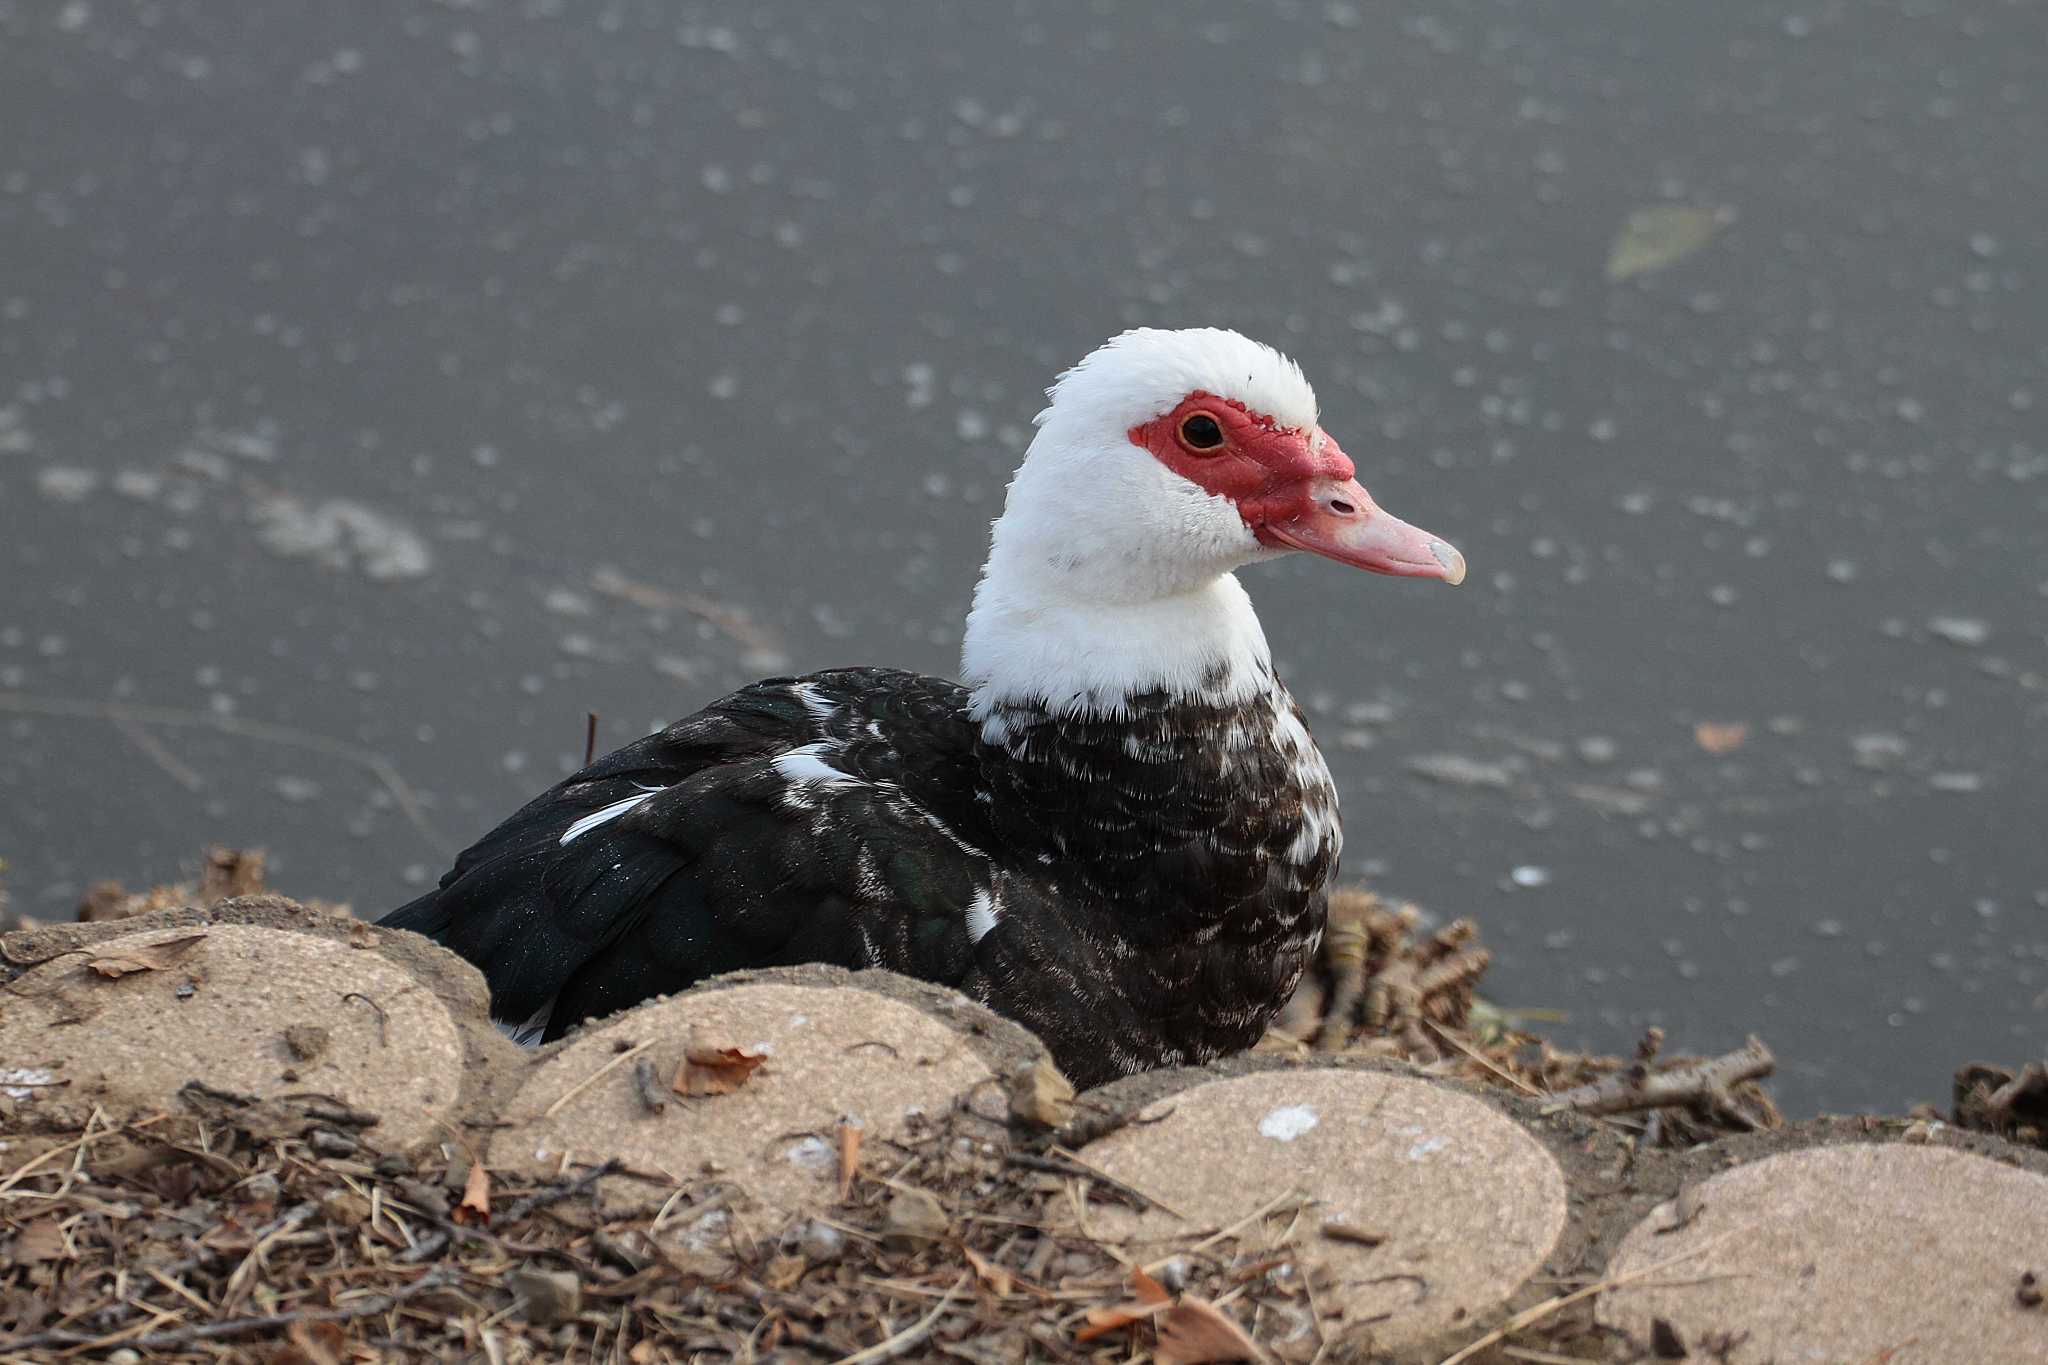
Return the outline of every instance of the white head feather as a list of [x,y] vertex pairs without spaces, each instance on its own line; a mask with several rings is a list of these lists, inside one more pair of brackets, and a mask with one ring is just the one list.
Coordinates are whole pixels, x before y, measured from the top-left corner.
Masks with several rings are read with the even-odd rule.
[[962,672],[983,718],[1002,702],[1040,702],[1061,713],[1114,711],[1126,696],[1157,690],[1235,700],[1269,684],[1270,657],[1262,629],[1232,570],[1277,553],[1258,543],[1235,506],[1182,478],[1129,438],[1130,429],[1170,411],[1196,389],[1236,401],[1288,428],[1316,426],[1316,396],[1296,365],[1278,352],[1230,330],[1208,328],[1183,330],[1138,329],[1116,336],[1058,378],[997,522],[962,644]]

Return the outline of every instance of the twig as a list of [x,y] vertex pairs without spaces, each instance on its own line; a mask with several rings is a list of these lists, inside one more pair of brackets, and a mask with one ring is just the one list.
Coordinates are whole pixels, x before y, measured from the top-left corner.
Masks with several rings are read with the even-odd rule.
[[352,991],[344,994],[341,998],[344,1004],[352,1000],[360,1000],[369,1005],[376,1012],[379,1028],[379,1047],[388,1047],[388,1017],[385,1010],[372,998],[361,992]]
[[2048,1096],[2048,1065],[2038,1061],[2026,1063],[2012,1080],[2000,1086],[1985,1099],[1984,1108],[1995,1117],[2009,1122],[2014,1111],[2022,1100],[2034,1095]]
[[1005,1164],[1065,1177],[1093,1181],[1128,1199],[1140,1209],[1157,1209],[1183,1221],[1189,1221],[1186,1216],[1162,1201],[1115,1178],[1063,1148],[1054,1146],[1048,1155],[1012,1151],[1004,1153]]
[[684,610],[707,621],[747,651],[748,655],[766,667],[782,667],[786,658],[780,640],[742,610],[694,592],[675,591],[630,579],[615,568],[607,566],[596,569],[589,578],[593,589],[655,611]]
[[662,1114],[667,1107],[652,1061],[643,1055],[634,1061],[634,1078],[636,1090],[643,1109],[650,1114]]
[[1108,1107],[1092,1107],[1089,1098],[1084,1096],[1077,1102],[1084,1110],[1065,1126],[1038,1136],[1032,1140],[1032,1146],[1062,1145],[1070,1149],[1084,1147],[1126,1127],[1151,1127],[1170,1118],[1177,1112],[1177,1106],[1172,1106],[1150,1118],[1139,1117],[1139,1109],[1130,1106]]
[[294,727],[229,715],[72,698],[47,697],[15,692],[0,692],[0,711],[55,717],[72,717],[180,728],[206,728],[243,738],[316,752],[362,767],[378,780],[416,830],[444,853],[453,851],[453,845],[429,820],[419,796],[389,759],[374,751]]
[[613,1069],[635,1058],[655,1045],[656,1039],[651,1039],[618,1053],[559,1097],[544,1110],[541,1117],[551,1118],[570,1101]]
[[1352,1031],[1351,1016],[1364,992],[1370,939],[1365,924],[1355,918],[1328,925],[1323,953],[1333,966],[1335,981],[1315,1044],[1319,1052],[1343,1051]]
[[[143,1350],[156,1350],[256,1333],[270,1333],[297,1323],[338,1322],[382,1314],[408,1299],[422,1293],[452,1285],[456,1277],[436,1269],[409,1286],[389,1294],[380,1295],[346,1307],[330,1309],[304,1309],[197,1325],[124,1339],[129,1346]],[[95,1347],[123,1340],[119,1333],[109,1337],[62,1329],[55,1329],[8,1341],[9,1349],[19,1351],[48,1346]]]
[[1703,1062],[1663,1072],[1642,1074],[1633,1069],[1553,1096],[1542,1112],[1549,1114],[1572,1110],[1592,1115],[1608,1115],[1703,1102],[1740,1115],[1729,1094],[1733,1085],[1772,1074],[1776,1059],[1762,1041],[1752,1035],[1743,1048]]
[[586,714],[586,740],[583,767],[588,768],[594,759],[599,716],[594,710]]
[[963,1272],[931,1311],[912,1325],[871,1346],[840,1358],[834,1365],[865,1365],[869,1362],[888,1359],[919,1343],[928,1334],[959,1292],[972,1277],[971,1272]]
[[139,750],[154,761],[158,767],[188,792],[196,793],[204,787],[204,780],[193,768],[181,761],[131,717],[125,714],[113,714],[109,718],[116,729]]
[[1532,1096],[1542,1097],[1545,1092],[1521,1078],[1507,1071],[1486,1057],[1452,1032],[1432,1020],[1424,1019],[1422,1023],[1444,1041],[1463,1053],[1467,1058],[1478,1064],[1502,1080]]
[[515,1201],[498,1215],[498,1225],[508,1227],[517,1223],[539,1209],[591,1190],[605,1177],[620,1173],[622,1164],[615,1160],[608,1160],[590,1169],[574,1181],[562,1182],[535,1191]]
[[261,1264],[263,1256],[275,1240],[310,1219],[318,1210],[318,1206],[309,1201],[296,1205],[275,1219],[258,1233],[247,1254],[228,1278],[223,1297],[223,1307],[231,1307],[240,1302],[248,1290],[250,1279]]
[[1516,1315],[1507,1322],[1444,1359],[1439,1365],[1459,1365],[1488,1347],[1584,1298],[1630,1283],[1695,1257],[1741,1233],[1754,1230],[1756,1224],[1746,1224],[1709,1238],[1691,1249],[1621,1275],[1613,1276],[1540,1303]]
[[1291,1187],[1233,1223],[1191,1245],[1141,1267],[1150,1275],[1181,1255],[1192,1255],[1233,1236],[1244,1228],[1262,1220],[1274,1213],[1290,1198],[1299,1198],[1303,1192]]

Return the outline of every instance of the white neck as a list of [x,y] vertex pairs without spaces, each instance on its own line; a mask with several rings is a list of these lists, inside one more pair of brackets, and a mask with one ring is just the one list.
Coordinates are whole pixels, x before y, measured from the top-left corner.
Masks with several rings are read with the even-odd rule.
[[998,575],[985,575],[967,624],[962,653],[962,679],[974,690],[973,715],[985,719],[999,703],[1042,704],[1058,714],[1116,714],[1128,697],[1156,691],[1221,703],[1245,699],[1272,687],[1269,647],[1247,594],[1234,576],[1225,573],[1186,593],[1143,601],[1046,600],[1012,592]]
[[[1158,690],[1217,701],[1241,700],[1270,686],[1270,650],[1249,598],[1230,570],[1269,555],[1249,536],[1235,510],[1120,442],[1092,452],[1062,440],[1057,424],[1047,423],[1011,484],[1004,513],[996,523],[962,644],[962,678],[975,691],[974,714],[985,717],[1000,702],[1040,703],[1061,714],[1114,713],[1126,697]],[[1092,496],[1077,500],[1071,494],[1077,466],[1088,471]]]

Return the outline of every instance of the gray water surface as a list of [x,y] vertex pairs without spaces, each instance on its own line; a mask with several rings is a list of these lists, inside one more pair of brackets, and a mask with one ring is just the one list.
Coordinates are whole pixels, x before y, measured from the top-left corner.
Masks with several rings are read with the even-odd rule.
[[[1247,574],[1285,673],[1306,702],[1345,795],[1348,873],[1483,926],[1500,1003],[1568,1010],[1559,1038],[1618,1048],[1657,1022],[1678,1048],[1721,1050],[1756,1030],[1777,1048],[1789,1107],[1893,1107],[1943,1095],[1956,1062],[2040,1056],[2048,1033],[2048,435],[2048,307],[2040,281],[2048,203],[2048,30],[2036,7],[1985,0],[1683,5],[1545,2],[1082,5],[168,2],[0,0],[0,848],[17,909],[61,917],[90,878],[165,879],[211,840],[267,847],[279,885],[379,913],[438,875],[451,852],[580,761],[586,710],[612,747],[766,671],[870,662],[949,673],[988,523],[1051,373],[1126,324],[1231,324],[1294,352],[1318,384],[1325,420],[1385,506],[1459,543],[1474,572],[1458,592],[1290,562]],[[1613,255],[1632,213],[1691,209],[1639,227],[1644,250]]]

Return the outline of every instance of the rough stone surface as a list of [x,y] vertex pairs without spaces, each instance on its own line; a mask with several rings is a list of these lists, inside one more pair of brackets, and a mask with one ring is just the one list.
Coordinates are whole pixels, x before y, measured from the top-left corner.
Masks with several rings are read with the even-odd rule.
[[[884,992],[849,984],[859,977],[811,972],[823,985],[759,979],[650,1002],[581,1031],[539,1063],[502,1112],[511,1126],[494,1137],[488,1158],[494,1167],[552,1168],[567,1159],[588,1163],[616,1157],[631,1169],[688,1179],[710,1171],[730,1181],[738,1212],[755,1234],[771,1230],[791,1212],[835,1202],[838,1165],[837,1130],[843,1117],[860,1123],[865,1147],[902,1134],[919,1113],[938,1115],[966,1090],[997,1075],[989,1036],[911,1004],[930,987]],[[697,1044],[739,1047],[768,1059],[734,1092],[687,1099],[668,1090],[694,1038]],[[652,1062],[665,1108],[650,1113],[634,1080],[634,1064],[641,1056]],[[695,1231],[706,1239],[723,1238],[725,1213],[717,1213]],[[962,1001],[968,1017],[979,1023],[986,1013]],[[678,1231],[689,1234],[687,1210],[677,1212]],[[621,1062],[622,1052],[645,1044],[647,1050]]]
[[1638,1274],[1667,1261],[1673,1265],[1601,1296],[1600,1318],[1647,1343],[1656,1318],[1665,1320],[1690,1347],[1721,1333],[1747,1337],[1728,1357],[1731,1362],[1856,1361],[1971,1362],[2048,1360],[2048,1311],[2020,1306],[2014,1293],[2024,1272],[2048,1279],[2048,1176],[1933,1145],[1855,1143],[1821,1146],[1752,1161],[1711,1177],[1653,1212],[1624,1237],[1608,1269],[1611,1276]]
[[[1325,1266],[1332,1279],[1320,1292],[1326,1337],[1372,1322],[1373,1340],[1384,1348],[1414,1342],[1496,1313],[1549,1256],[1567,1222],[1566,1183],[1558,1164],[1541,1144],[1492,1106],[1442,1084],[1392,1072],[1317,1068],[1262,1071],[1197,1085],[1150,1104],[1129,1125],[1083,1149],[1083,1159],[1199,1225],[1231,1226],[1277,1200],[1267,1225],[1276,1242],[1297,1217],[1297,1190],[1317,1202],[1299,1215],[1304,1264]],[[1170,1212],[1099,1208],[1088,1215],[1095,1236],[1165,1236],[1190,1225]],[[1327,1236],[1321,1229],[1335,1223],[1352,1237]],[[1129,1250],[1142,1262],[1147,1252],[1141,1241]]]
[[[97,1106],[109,1120],[183,1110],[177,1091],[189,1080],[257,1097],[316,1092],[381,1117],[366,1137],[379,1147],[408,1147],[436,1135],[438,1117],[451,1117],[459,1107],[466,1053],[462,1033],[436,994],[418,976],[380,955],[332,937],[201,919],[105,936],[33,966],[12,981],[0,1020],[0,1070],[16,1083],[0,1089],[16,1106],[13,1127],[30,1128],[79,1121]],[[203,935],[176,953],[161,946]],[[326,1035],[317,1049],[308,1048],[316,1030]]]

